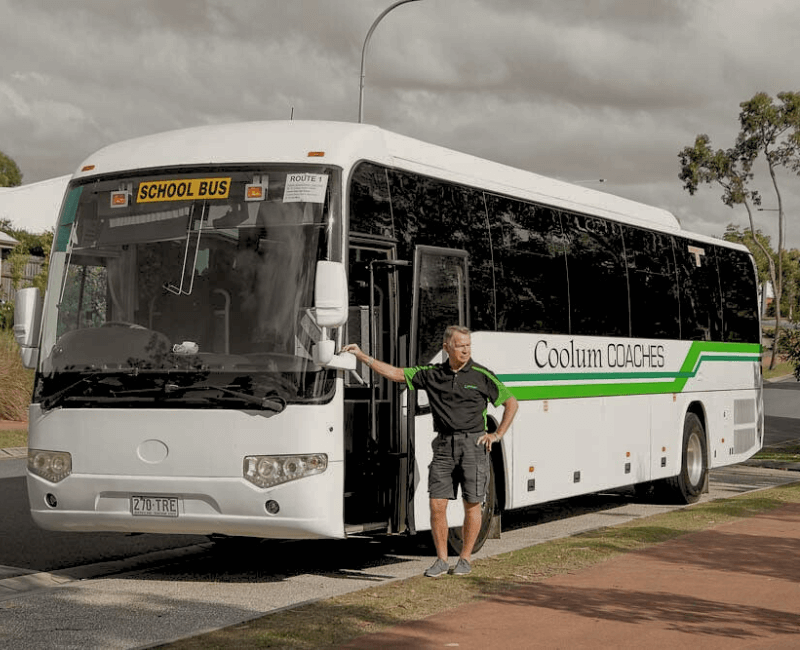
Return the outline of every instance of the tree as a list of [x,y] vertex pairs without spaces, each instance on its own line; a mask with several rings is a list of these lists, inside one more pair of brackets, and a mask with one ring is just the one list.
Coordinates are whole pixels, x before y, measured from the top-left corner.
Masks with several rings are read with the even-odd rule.
[[[800,173],[800,92],[778,92],[778,105],[767,93],[758,93],[749,100],[740,104],[741,111],[739,115],[740,130],[733,148],[713,151],[708,135],[698,135],[693,146],[684,148],[679,154],[681,169],[679,176],[688,192],[693,195],[701,184],[717,183],[723,187],[722,201],[731,208],[742,204],[747,212],[753,241],[761,247],[755,228],[752,208],[761,204],[761,194],[748,186],[754,180],[753,165],[760,155],[764,155],[778,206],[778,236],[777,259],[774,263],[765,248],[761,250],[768,259],[776,307],[776,341],[780,332],[781,302],[783,274],[784,222],[783,204],[777,177],[777,169],[783,167]],[[774,368],[776,351],[774,346],[769,368]]]
[[10,187],[19,186],[22,181],[22,175],[15,161],[0,151],[0,187]]

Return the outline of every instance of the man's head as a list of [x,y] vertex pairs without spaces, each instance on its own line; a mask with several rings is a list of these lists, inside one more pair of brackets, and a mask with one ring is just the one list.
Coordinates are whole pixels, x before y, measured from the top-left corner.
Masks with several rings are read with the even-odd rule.
[[443,347],[449,358],[451,367],[455,369],[459,369],[464,366],[470,358],[471,354],[471,338],[470,331],[467,327],[456,325],[451,325],[445,329]]

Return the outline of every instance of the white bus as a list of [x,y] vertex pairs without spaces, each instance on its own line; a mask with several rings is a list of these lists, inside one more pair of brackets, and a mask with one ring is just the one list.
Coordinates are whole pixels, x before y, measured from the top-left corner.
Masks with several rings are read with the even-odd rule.
[[689,503],[706,488],[708,469],[743,461],[761,448],[763,429],[757,289],[754,261],[744,247],[682,231],[675,217],[663,210],[493,163],[364,125],[323,122],[264,122],[186,129],[114,144],[90,156],[72,177],[59,215],[45,300],[27,289],[18,300],[16,334],[36,378],[29,418],[28,490],[32,517],[41,528],[74,531],[130,531],[286,538],[340,538],[363,532],[411,533],[429,529],[427,470],[434,433],[425,395],[379,378],[339,348],[349,341],[398,367],[440,361],[442,331],[451,322],[472,327],[474,357],[492,368],[521,402],[513,427],[492,452],[493,475],[478,547],[497,526],[502,511],[627,485],[654,485]]

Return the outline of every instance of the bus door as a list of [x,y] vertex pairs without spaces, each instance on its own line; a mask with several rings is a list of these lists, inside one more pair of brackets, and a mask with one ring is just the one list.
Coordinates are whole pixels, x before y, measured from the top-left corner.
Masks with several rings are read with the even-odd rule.
[[[414,258],[413,299],[410,344],[410,365],[424,365],[441,362],[443,358],[443,333],[448,325],[469,325],[469,311],[468,256],[466,251],[426,246],[417,246]],[[413,464],[413,474],[408,490],[413,495],[408,514],[408,524],[412,531],[430,529],[427,483],[428,467],[432,458],[432,442],[436,435],[427,397],[424,391],[405,391],[407,436],[411,443],[410,460]],[[453,510],[464,509],[459,498],[448,506],[448,519],[458,520],[459,514]]]
[[[345,439],[345,523],[348,533],[389,529],[395,533],[403,529],[395,514],[396,503],[405,501],[406,483],[401,477],[407,475],[407,446],[401,435],[399,398],[404,386],[381,377],[365,364],[359,363],[354,371],[346,374],[344,399]],[[407,365],[407,337],[398,335],[398,273],[410,263],[397,261],[394,245],[351,236],[349,263],[350,310],[345,337],[345,342],[358,344],[364,352],[373,357],[397,366]]]

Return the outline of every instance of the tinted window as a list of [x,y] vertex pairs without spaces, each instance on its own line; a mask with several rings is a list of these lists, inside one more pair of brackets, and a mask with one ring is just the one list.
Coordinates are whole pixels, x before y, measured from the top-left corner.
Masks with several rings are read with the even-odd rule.
[[631,336],[641,338],[667,338],[678,339],[680,335],[680,313],[676,270],[672,245],[672,239],[669,235],[623,226],[630,292]]
[[630,331],[628,304],[628,292],[623,242],[620,225],[602,219],[562,213],[562,221],[567,242],[567,257],[571,318],[571,333],[579,335],[616,336],[628,336]]
[[497,293],[497,325],[499,330],[519,332],[569,333],[569,306],[563,234],[558,213],[550,209],[496,196],[487,196],[487,202],[494,256]]
[[487,224],[484,199],[481,191],[406,172],[391,170],[389,174],[392,205],[400,256],[412,260],[415,246],[424,245],[466,250],[469,256],[469,274],[471,315],[470,326],[476,329],[495,330],[494,281],[493,257]]
[[723,319],[723,337],[725,341],[759,343],[759,331],[758,304],[755,268],[752,259],[748,253],[721,247],[716,248],[722,295]]
[[350,186],[350,228],[351,232],[373,235],[389,238],[394,238],[394,232],[390,204],[387,174],[385,169],[369,163],[361,163],[355,170],[352,176]]
[[681,318],[681,338],[685,340],[709,340],[718,341],[722,340],[722,314],[720,296],[720,288],[715,251],[715,247],[708,244],[675,237],[675,252],[679,275]]

